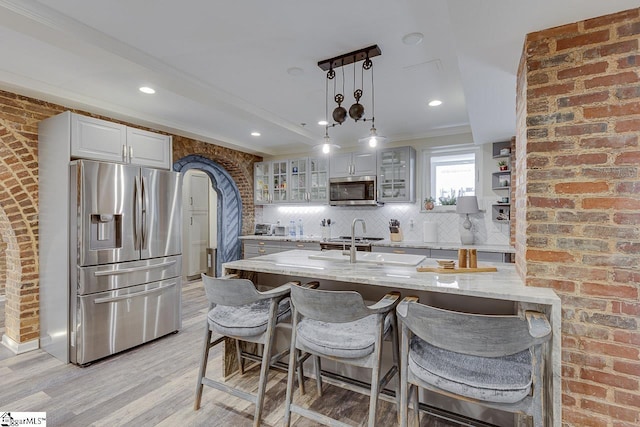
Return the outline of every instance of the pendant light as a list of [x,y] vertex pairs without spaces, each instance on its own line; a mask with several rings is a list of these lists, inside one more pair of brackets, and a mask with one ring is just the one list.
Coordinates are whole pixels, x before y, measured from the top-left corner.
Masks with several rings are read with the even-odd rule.
[[[323,138],[323,143],[317,148],[321,149],[323,154],[330,154],[332,148],[340,149],[340,146],[333,144],[328,133],[329,124],[328,126],[328,103],[327,99],[328,85],[329,78],[326,79],[325,96],[325,123],[327,123],[325,126],[325,135]],[[332,68],[328,73],[333,73],[335,76],[335,73]],[[335,81],[334,83],[334,94],[335,92]],[[334,120],[335,118],[335,110],[334,112]],[[346,110],[344,115],[346,117]]]
[[[383,136],[377,134],[377,130],[375,127],[375,95],[373,73],[373,68],[371,63],[369,67],[371,70],[371,82],[372,104],[372,116],[371,121],[372,125],[369,131],[369,135],[363,138],[359,139],[359,142],[367,142],[370,148],[375,148],[380,144],[386,142],[387,138]],[[367,58],[363,67],[364,68],[367,62],[371,62],[371,60]]]
[[[326,117],[328,117],[328,81],[333,79],[333,100],[337,105],[332,113],[333,123],[325,126],[325,141],[322,145],[323,152],[327,152],[336,145],[331,144],[327,128],[343,124],[348,116],[356,122],[361,121],[371,121],[371,127],[367,136],[358,140],[360,142],[366,142],[371,147],[375,147],[379,144],[385,142],[387,138],[378,134],[375,125],[375,107],[373,65],[371,58],[381,55],[381,50],[376,44],[366,48],[318,62],[318,66],[327,72],[326,76],[325,97]],[[344,67],[342,71],[342,92],[337,94],[337,81],[335,69],[352,63],[354,67],[353,82],[353,94],[355,101],[350,107],[348,111],[343,107],[345,88]],[[371,101],[372,105],[370,118],[365,117],[365,108],[360,102],[363,96],[364,71],[371,71]],[[360,87],[356,88],[356,63],[363,61],[361,71]]]

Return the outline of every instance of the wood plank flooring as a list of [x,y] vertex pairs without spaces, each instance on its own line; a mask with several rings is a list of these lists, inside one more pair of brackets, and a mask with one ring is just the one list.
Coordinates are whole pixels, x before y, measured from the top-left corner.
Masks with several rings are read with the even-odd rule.
[[[41,350],[10,357],[0,356],[0,411],[46,411],[48,426],[177,426],[251,426],[255,407],[249,403],[205,386],[201,409],[193,411],[195,385],[201,351],[207,303],[201,282],[193,282],[183,285],[183,329],[179,332],[123,353],[104,359],[84,368],[62,363]],[[366,422],[369,397],[326,384],[322,398],[317,399],[314,380],[307,379],[306,396],[294,395],[297,402],[354,425]],[[264,426],[282,426],[286,378],[285,373],[273,369],[270,374],[263,421]],[[228,380],[230,384],[248,391],[255,392],[260,369],[253,368],[241,376],[235,376]],[[395,405],[381,400],[378,412],[377,424],[384,427],[397,425]],[[207,375],[214,377],[221,375],[221,345],[212,350]],[[451,427],[456,425],[423,416],[422,427]],[[315,426],[314,422],[294,416],[292,425],[298,427]]]

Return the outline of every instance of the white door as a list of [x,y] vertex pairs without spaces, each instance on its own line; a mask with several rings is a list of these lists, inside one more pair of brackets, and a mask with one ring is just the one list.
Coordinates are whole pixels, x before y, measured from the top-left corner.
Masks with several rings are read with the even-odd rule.
[[209,228],[210,204],[210,198],[209,196],[211,185],[208,175],[202,171],[190,170],[185,175],[183,192],[184,196],[183,200],[184,212],[183,216],[184,220],[184,245],[183,262],[185,275],[188,277],[196,276],[207,271],[207,260],[206,251],[209,246],[210,232]]

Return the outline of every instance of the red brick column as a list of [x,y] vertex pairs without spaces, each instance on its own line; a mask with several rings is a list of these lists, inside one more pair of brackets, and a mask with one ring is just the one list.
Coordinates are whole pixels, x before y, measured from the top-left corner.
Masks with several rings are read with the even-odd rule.
[[563,424],[570,426],[605,426],[628,427],[640,425],[640,206],[640,54],[640,8],[529,34],[526,40],[518,78],[516,173],[516,260],[518,271],[527,285],[554,288],[561,298],[563,306],[562,343]]
[[35,109],[35,105],[30,109],[23,107],[29,103],[25,98],[4,92],[0,92],[0,167],[0,237],[6,248],[4,255],[4,262],[0,267],[4,269],[6,298],[5,309],[5,325],[6,335],[17,344],[39,338],[39,283],[37,257],[37,203],[38,199],[37,184],[37,123],[42,117]]

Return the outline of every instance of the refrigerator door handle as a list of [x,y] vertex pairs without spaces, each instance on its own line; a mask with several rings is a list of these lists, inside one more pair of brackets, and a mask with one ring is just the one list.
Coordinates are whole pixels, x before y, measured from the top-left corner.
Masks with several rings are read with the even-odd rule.
[[115,270],[102,271],[98,271],[94,272],[94,276],[96,277],[114,275],[123,274],[140,271],[162,268],[170,266],[176,263],[176,259],[171,261],[165,262],[158,264],[127,268]]
[[143,176],[141,179],[142,183],[142,196],[143,200],[142,211],[142,222],[141,226],[142,234],[142,242],[141,249],[146,249],[148,242],[148,237],[150,225],[148,220],[149,200],[149,191],[146,177]]
[[135,181],[134,192],[135,204],[133,212],[134,212],[134,245],[136,250],[139,250],[141,247],[140,241],[141,233],[141,222],[142,200],[142,193],[139,176],[135,176]]
[[134,298],[148,294],[153,293],[167,289],[167,288],[175,286],[178,282],[173,282],[156,288],[143,291],[114,297],[97,298],[94,300],[94,304],[97,304],[114,302],[131,298]]

